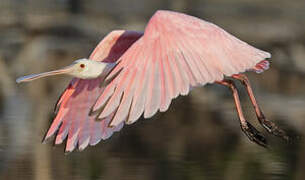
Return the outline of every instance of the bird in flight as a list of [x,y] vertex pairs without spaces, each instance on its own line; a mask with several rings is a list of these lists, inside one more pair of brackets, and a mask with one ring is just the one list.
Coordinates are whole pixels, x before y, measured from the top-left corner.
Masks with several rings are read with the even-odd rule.
[[44,141],[55,135],[55,144],[60,144],[67,138],[65,151],[70,152],[77,148],[82,151],[89,145],[96,145],[100,140],[109,138],[115,132],[121,130],[124,124],[131,124],[138,120],[143,113],[144,118],[150,118],[158,111],[163,112],[168,109],[172,100],[180,95],[187,95],[193,87],[199,87],[209,83],[216,83],[228,87],[232,92],[235,102],[241,128],[250,140],[262,146],[267,146],[266,140],[258,130],[245,119],[234,80],[241,81],[247,91],[256,113],[259,123],[271,134],[287,139],[287,134],[272,122],[266,119],[255,98],[248,79],[246,75],[242,74],[246,71],[252,71],[260,73],[269,68],[269,63],[266,59],[271,57],[270,53],[258,49],[238,39],[221,28],[214,24],[192,16],[176,12],[159,10],[152,16],[147,25],[144,32],[117,30],[110,32],[96,47],[88,59],[80,59],[75,61],[70,65],[58,70],[25,76],[17,79],[17,83],[31,81],[42,77],[61,74],[67,74],[74,77],[57,102],[55,110],[56,116],[45,136]]

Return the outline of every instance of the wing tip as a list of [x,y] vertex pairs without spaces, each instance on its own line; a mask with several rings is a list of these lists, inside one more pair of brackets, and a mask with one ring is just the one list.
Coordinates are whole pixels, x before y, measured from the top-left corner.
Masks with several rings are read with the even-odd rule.
[[[89,146],[94,146],[98,144],[102,139],[103,138],[99,138],[98,140],[91,142],[91,140],[89,144],[91,145]],[[80,151],[83,151],[85,149],[81,149],[79,148]]]
[[66,148],[65,151],[65,155],[67,153],[68,154],[74,151],[76,147],[74,146],[71,148]]
[[50,141],[52,136],[46,137],[46,136],[42,139],[41,143],[44,144],[46,144]]
[[58,127],[57,126],[56,130],[52,130],[50,127],[49,129],[45,134],[41,142],[43,144],[45,144],[49,142],[52,138],[53,137],[58,133],[58,129],[60,125],[61,126],[62,123],[60,123]]
[[73,151],[74,150],[69,151],[71,150],[66,150],[65,148],[64,153],[66,155],[68,155],[72,153]]

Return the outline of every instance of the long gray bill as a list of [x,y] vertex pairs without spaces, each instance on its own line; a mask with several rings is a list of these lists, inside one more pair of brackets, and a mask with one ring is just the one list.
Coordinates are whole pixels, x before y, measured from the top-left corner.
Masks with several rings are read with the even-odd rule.
[[68,65],[70,66],[67,66],[61,69],[47,72],[45,72],[37,74],[33,74],[17,78],[16,81],[18,83],[32,81],[43,77],[55,75],[61,74],[65,74],[69,73],[73,71],[73,65]]

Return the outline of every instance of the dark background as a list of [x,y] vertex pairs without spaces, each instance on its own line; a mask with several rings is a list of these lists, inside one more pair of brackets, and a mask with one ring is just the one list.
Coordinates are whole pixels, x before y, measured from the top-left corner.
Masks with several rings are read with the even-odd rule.
[[[169,0],[87,0],[1,0],[0,5],[0,179],[36,179],[40,180],[59,179],[154,179],[227,179],[231,180],[270,179],[305,179],[305,142],[303,138],[305,125],[305,2],[301,0]],[[246,118],[267,136],[271,148],[265,149],[250,142],[240,129],[232,97],[229,90],[218,85],[208,85],[202,88],[195,88],[190,95],[176,99],[166,113],[159,113],[149,120],[141,120],[130,126],[125,126],[119,133],[115,133],[111,138],[81,152],[74,152],[68,155],[64,155],[64,145],[52,147],[52,143],[41,144],[42,139],[54,115],[52,111],[57,98],[71,78],[62,76],[46,78],[25,84],[16,84],[15,80],[18,76],[50,70],[69,64],[74,60],[88,56],[99,41],[109,32],[115,29],[143,30],[150,16],[158,9],[169,9],[189,14],[213,22],[239,38],[259,48],[272,53],[271,68],[262,74],[248,73],[258,100],[267,117],[278,124],[296,139],[290,145],[276,137],[270,135],[257,123],[255,114],[244,89],[240,86],[240,94]]]

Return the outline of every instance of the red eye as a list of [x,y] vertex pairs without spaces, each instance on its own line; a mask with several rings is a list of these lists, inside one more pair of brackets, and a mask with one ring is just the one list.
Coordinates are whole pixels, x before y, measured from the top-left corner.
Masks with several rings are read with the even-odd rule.
[[80,67],[83,68],[86,66],[84,64],[80,64]]

